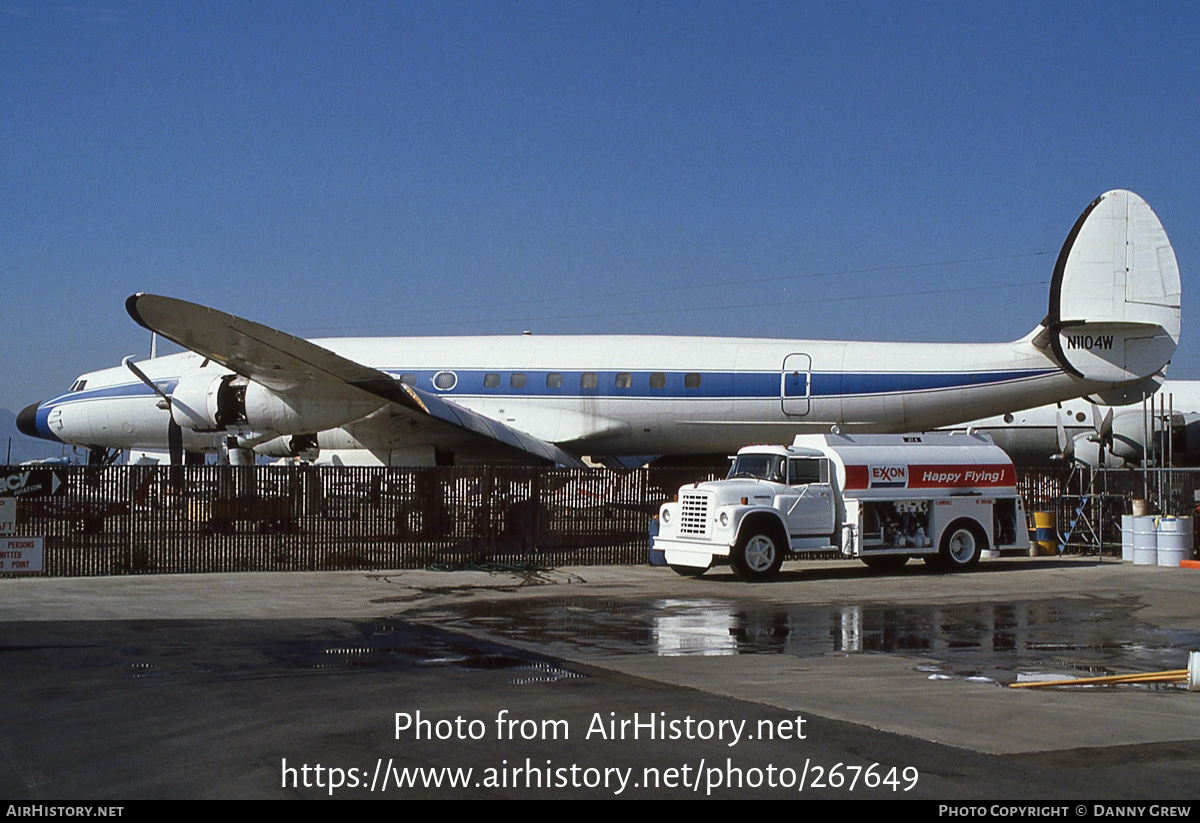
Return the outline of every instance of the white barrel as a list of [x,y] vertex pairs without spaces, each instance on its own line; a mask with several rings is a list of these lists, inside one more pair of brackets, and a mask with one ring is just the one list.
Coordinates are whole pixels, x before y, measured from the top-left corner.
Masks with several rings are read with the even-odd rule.
[[1189,556],[1192,543],[1192,522],[1190,517],[1163,517],[1159,519],[1157,533],[1157,565],[1165,567],[1178,567],[1181,561]]
[[1157,561],[1157,536],[1154,516],[1135,516],[1133,526],[1133,564],[1138,565],[1155,565]]
[[1121,544],[1122,548],[1121,555],[1123,562],[1133,562],[1133,521],[1134,519],[1132,515],[1122,515],[1121,520]]

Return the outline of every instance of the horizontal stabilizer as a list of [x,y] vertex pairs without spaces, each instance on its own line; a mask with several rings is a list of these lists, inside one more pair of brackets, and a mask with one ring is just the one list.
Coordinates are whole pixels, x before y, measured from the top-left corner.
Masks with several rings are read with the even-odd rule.
[[1072,229],[1058,257],[1051,285],[1049,311],[1044,326],[1050,333],[1050,345],[1062,368],[1089,380],[1118,383],[1150,377],[1160,371],[1173,356],[1180,334],[1180,279],[1175,254],[1159,219],[1145,201],[1131,191],[1115,190],[1102,195],[1085,210]]
[[1126,384],[1120,387],[1090,395],[1086,399],[1092,403],[1107,406],[1124,406],[1139,403],[1155,394],[1162,386],[1164,382],[1163,378],[1155,376],[1138,383]]

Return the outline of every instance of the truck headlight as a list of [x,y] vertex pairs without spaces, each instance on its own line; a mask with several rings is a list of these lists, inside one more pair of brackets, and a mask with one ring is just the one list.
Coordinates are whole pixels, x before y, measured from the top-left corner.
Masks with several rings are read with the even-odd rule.
[[669,524],[671,520],[670,513],[668,509],[664,508],[661,513],[661,520],[663,524]]
[[721,527],[727,527],[729,523],[729,515],[727,511],[722,511],[718,516],[717,520]]

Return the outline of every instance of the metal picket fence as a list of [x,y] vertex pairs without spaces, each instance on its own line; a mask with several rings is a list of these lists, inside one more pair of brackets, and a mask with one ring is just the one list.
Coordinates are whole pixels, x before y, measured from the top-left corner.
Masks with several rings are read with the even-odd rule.
[[[16,535],[44,537],[44,575],[62,576],[237,571],[415,568],[450,563],[628,564],[648,562],[648,524],[660,505],[684,482],[723,475],[726,467],[617,471],[495,466],[420,468],[201,465],[197,466],[54,467],[61,483],[54,494],[18,496]],[[9,475],[24,470],[9,466]]]
[[[250,571],[419,568],[439,564],[638,564],[648,562],[648,525],[658,509],[684,483],[724,476],[728,467],[645,468],[627,471],[556,469],[497,465],[426,468],[196,465],[39,468],[36,472],[59,477],[54,494],[21,494],[17,499],[16,535],[44,537],[43,574],[53,576]],[[1021,472],[1019,483],[1032,511],[1058,499],[1065,475],[1054,470]],[[24,467],[7,467],[9,477],[29,470]]]

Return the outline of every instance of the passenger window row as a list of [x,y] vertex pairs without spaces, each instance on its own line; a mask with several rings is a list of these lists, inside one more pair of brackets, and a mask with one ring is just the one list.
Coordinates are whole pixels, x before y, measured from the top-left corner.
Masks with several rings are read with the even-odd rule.
[[[620,372],[615,375],[614,384],[617,389],[633,388],[634,373]],[[583,372],[580,376],[580,389],[598,388],[598,375],[594,372]],[[664,389],[667,383],[666,374],[662,372],[654,372],[649,375],[648,384],[651,389]],[[545,384],[547,388],[563,388],[563,374],[551,372],[545,375]],[[509,378],[509,386],[513,388],[524,388],[527,384],[527,375],[523,373],[510,373]],[[501,384],[501,375],[497,373],[486,373],[484,377],[484,388],[498,388]],[[697,373],[686,373],[684,380],[685,388],[698,388],[701,384],[701,375]]]
[[[450,371],[441,371],[434,376],[433,381],[436,388],[446,390],[454,388],[457,383],[457,375]],[[614,384],[617,389],[633,388],[634,374],[627,372],[620,372],[615,375]],[[580,389],[594,389],[598,387],[598,377],[596,372],[583,372],[580,376]],[[508,375],[508,386],[512,388],[525,388],[528,384],[527,373],[515,372]],[[651,389],[665,389],[667,381],[666,374],[662,372],[649,373],[648,384]],[[563,373],[550,372],[545,375],[545,387],[555,389],[564,387]],[[499,388],[502,383],[502,374],[489,372],[484,374],[484,387],[491,389]],[[684,378],[684,387],[690,389],[701,387],[701,373],[685,373]],[[417,385],[417,375],[413,373],[403,373],[400,378],[401,382],[411,385]]]

